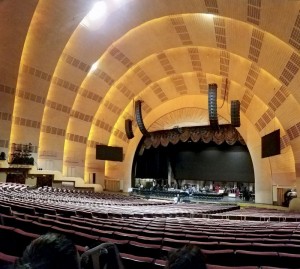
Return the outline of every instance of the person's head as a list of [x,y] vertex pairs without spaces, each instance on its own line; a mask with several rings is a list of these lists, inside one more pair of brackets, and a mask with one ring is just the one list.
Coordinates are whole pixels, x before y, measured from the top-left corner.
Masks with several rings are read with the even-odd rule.
[[200,248],[194,245],[187,245],[183,247],[183,248],[172,251],[169,253],[165,269],[206,269],[206,265],[205,258]]
[[72,269],[79,269],[80,267],[79,255],[75,246],[71,240],[67,239],[64,235],[53,233],[48,233],[43,235],[32,241],[30,245],[27,246],[24,252],[22,257],[17,261],[15,268],[19,269],[23,268],[34,269]]

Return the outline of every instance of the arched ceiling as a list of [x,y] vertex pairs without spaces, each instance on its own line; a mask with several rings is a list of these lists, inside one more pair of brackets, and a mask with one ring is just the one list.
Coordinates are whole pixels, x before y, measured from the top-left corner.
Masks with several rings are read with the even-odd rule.
[[[130,142],[125,135],[124,119],[134,118],[133,101],[143,99],[143,116],[151,131],[181,124],[207,125],[207,92],[209,83],[218,83],[218,104],[221,123],[230,121],[229,102],[236,99],[241,100],[241,112],[247,120],[244,124],[252,124],[260,137],[275,129],[281,128],[281,147],[289,152],[290,161],[297,166],[300,155],[300,95],[299,91],[300,45],[300,2],[287,0],[184,0],[102,0],[94,18],[90,12],[97,1],[91,0],[38,1],[4,0],[0,2],[1,17],[0,22],[1,39],[0,46],[0,95],[1,99],[0,118],[0,148],[7,151],[11,143],[32,143],[35,147],[36,158],[46,166],[51,162],[55,169],[62,170],[66,175],[69,166],[78,167],[77,173],[81,176],[87,171],[100,167],[95,158],[95,146],[100,143],[122,146],[125,150]],[[134,132],[139,131],[134,121]],[[179,112],[189,114],[180,117]]]

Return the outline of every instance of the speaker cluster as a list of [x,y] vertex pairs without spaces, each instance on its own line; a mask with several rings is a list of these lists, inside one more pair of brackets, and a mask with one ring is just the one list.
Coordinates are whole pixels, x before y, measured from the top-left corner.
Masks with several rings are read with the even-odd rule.
[[[208,101],[209,119],[211,127],[214,129],[218,128],[219,125],[218,122],[217,99],[217,84],[209,84],[208,91]],[[231,125],[234,127],[240,127],[241,123],[240,122],[240,101],[238,100],[232,100],[231,103]]]
[[[217,105],[217,88],[218,88],[217,84],[213,83],[208,85],[208,108],[209,120],[211,128],[215,129],[219,128],[218,116]],[[135,118],[138,126],[141,132],[145,137],[150,135],[145,126],[143,121],[142,112],[142,101],[138,99],[135,103]],[[234,127],[240,127],[241,123],[240,122],[240,100],[231,100],[231,125]],[[134,135],[132,128],[132,120],[126,118],[125,123],[125,129],[126,135],[128,139],[133,139]]]
[[208,93],[208,102],[209,118],[210,124],[212,128],[218,128],[218,122],[217,103],[217,84],[209,84]]
[[142,134],[146,136],[149,136],[149,133],[145,127],[144,123],[143,122],[142,112],[141,105],[142,107],[142,102],[141,100],[137,100],[135,103],[135,111],[136,121],[139,128]]
[[241,123],[240,125],[240,101],[238,100],[232,100],[231,103],[231,125],[234,127],[240,127]]
[[[137,100],[135,103],[135,118],[138,126],[140,130],[143,135],[148,136],[150,135],[145,126],[143,120],[142,114],[142,110],[141,105],[142,107],[142,102],[141,100]],[[126,119],[125,122],[125,129],[126,135],[128,139],[132,139],[134,136],[132,128],[132,120],[128,119]]]
[[126,119],[125,122],[125,130],[127,138],[130,139],[134,138],[134,136],[132,126],[132,120],[128,119]]

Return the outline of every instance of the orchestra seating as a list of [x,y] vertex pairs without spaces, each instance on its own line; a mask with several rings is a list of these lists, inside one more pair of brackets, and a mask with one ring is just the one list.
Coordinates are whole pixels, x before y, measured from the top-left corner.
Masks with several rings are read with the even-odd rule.
[[86,251],[85,247],[92,248],[102,243],[113,243],[118,247],[125,269],[134,268],[147,268],[151,269],[164,268],[168,252],[188,244],[195,244],[201,248],[207,259],[208,269],[245,268],[269,269],[274,268],[300,268],[300,214],[277,210],[251,207],[242,209],[238,206],[212,203],[190,203],[174,204],[170,201],[148,200],[121,194],[95,193],[82,191],[73,191],[48,187],[36,189],[29,188],[24,185],[9,183],[1,183],[0,191],[0,265],[12,263],[21,256],[24,249],[31,241],[40,235],[49,232],[63,233],[75,243],[80,254]]

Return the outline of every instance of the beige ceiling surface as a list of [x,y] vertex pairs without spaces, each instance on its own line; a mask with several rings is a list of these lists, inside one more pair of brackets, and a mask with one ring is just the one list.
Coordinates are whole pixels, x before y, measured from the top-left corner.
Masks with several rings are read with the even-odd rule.
[[[286,152],[285,159],[292,165],[283,165],[283,160],[279,158],[273,166],[288,173],[294,173],[300,158],[300,105],[299,83],[300,53],[300,1],[282,0],[199,0],[104,0],[98,13],[103,16],[93,20],[89,12],[96,1],[88,0],[41,1],[1,0],[0,5],[0,103],[0,148],[7,152],[11,143],[32,143],[35,147],[35,157],[40,164],[68,173],[68,166],[76,167],[75,175],[85,177],[89,171],[104,171],[103,164],[95,160],[95,147],[98,143],[122,146],[126,155],[136,147],[127,147],[132,141],[127,140],[124,124],[125,119],[134,119],[133,100],[143,100],[142,106],[146,127],[151,131],[182,125],[207,125],[207,91],[209,83],[218,83],[218,102],[220,123],[230,122],[230,100],[241,100],[242,125],[240,129],[247,143],[247,133],[251,129],[260,137],[280,127],[282,152]],[[137,136],[139,131],[134,121],[134,131]],[[253,145],[253,151],[258,151],[258,147]],[[251,148],[250,137],[247,144]]]

